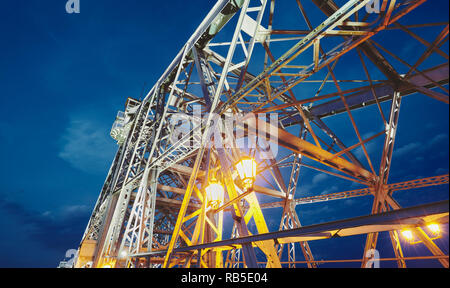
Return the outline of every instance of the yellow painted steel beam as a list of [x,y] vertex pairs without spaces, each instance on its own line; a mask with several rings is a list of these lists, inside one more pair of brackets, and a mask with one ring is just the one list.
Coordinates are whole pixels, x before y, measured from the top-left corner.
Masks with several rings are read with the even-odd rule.
[[[259,234],[270,233],[268,228],[263,214],[258,201],[254,193],[250,193],[245,199],[250,205],[249,213],[246,213],[245,220],[247,224],[251,218],[246,215],[252,216],[255,222],[257,230]],[[266,254],[267,260],[267,268],[281,268],[280,258],[277,253],[274,240],[268,240],[266,241],[259,241],[254,243]]]

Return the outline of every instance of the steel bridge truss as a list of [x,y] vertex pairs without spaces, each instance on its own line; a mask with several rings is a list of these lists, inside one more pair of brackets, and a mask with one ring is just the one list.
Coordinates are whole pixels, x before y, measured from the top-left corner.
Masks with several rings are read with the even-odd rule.
[[[398,230],[408,226],[444,267],[449,267],[448,258],[421,227],[431,219],[440,223],[448,223],[448,204],[425,205],[419,209],[401,208],[392,192],[448,183],[449,174],[399,183],[388,182],[398,125],[401,105],[412,94],[419,93],[448,105],[448,55],[441,48],[448,40],[448,23],[420,23],[412,25],[401,25],[404,18],[420,9],[426,0],[381,0],[380,13],[368,13],[366,7],[371,0],[348,0],[340,6],[331,0],[290,0],[298,9],[299,19],[304,21],[304,30],[275,29],[275,20],[284,13],[275,0],[219,0],[150,91],[142,101],[128,100],[127,107],[137,107],[127,138],[119,147],[81,242],[76,267],[247,267],[297,267],[300,253],[307,267],[316,268],[318,263],[308,242],[332,237],[368,234],[360,265],[367,267],[380,232],[388,231],[398,267],[407,267]],[[305,204],[362,196],[372,199],[372,211],[363,221],[352,220],[302,227],[297,211]],[[361,189],[329,194],[300,197],[303,168],[365,186]],[[375,35],[388,35],[394,31],[400,32],[423,45],[425,50],[412,65],[380,44]],[[258,175],[253,190],[245,191],[233,166],[244,155],[250,155],[258,159]],[[370,120],[383,130],[366,137],[361,131],[355,115],[359,109],[367,109],[378,114]],[[348,126],[356,141],[349,146],[337,134],[325,122],[339,116],[348,118]],[[218,179],[226,189],[218,209],[210,207],[204,190],[212,178]],[[339,63],[349,61],[360,68],[363,79],[338,79]],[[379,164],[371,158],[367,146],[380,136],[384,138]],[[279,207],[281,211],[278,232],[270,231],[267,215]],[[430,43],[414,32],[415,28],[439,30],[436,38]],[[256,139],[257,146],[240,150],[236,144],[243,139]],[[221,125],[220,119],[228,115],[237,116],[236,126]],[[323,16],[319,22],[307,15],[312,3]],[[277,112],[279,122],[273,122],[258,116]],[[431,56],[438,57],[443,64],[423,66]],[[290,153],[277,157],[270,143]],[[315,89],[305,88],[312,83],[319,85]],[[392,63],[401,64],[402,74]],[[382,79],[374,79],[372,74],[383,75]],[[261,204],[260,198],[273,199]]]

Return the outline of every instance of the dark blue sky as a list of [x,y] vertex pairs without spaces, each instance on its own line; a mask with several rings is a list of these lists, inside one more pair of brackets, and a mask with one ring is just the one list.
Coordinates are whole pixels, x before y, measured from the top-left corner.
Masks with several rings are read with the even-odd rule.
[[[0,267],[55,267],[68,249],[77,247],[117,147],[109,135],[109,130],[118,110],[122,110],[127,97],[139,98],[144,86],[147,93],[216,1],[203,0],[181,1],[156,1],[81,0],[81,14],[66,14],[64,0],[4,0],[0,12],[0,80],[2,104],[0,108],[0,179],[2,183],[0,190]],[[403,102],[390,182],[395,182],[448,173],[448,106],[419,94],[409,97]],[[367,198],[297,207],[304,225],[367,214],[371,211],[371,200]],[[319,241],[311,244],[311,248],[316,248],[318,259],[361,258],[361,249],[350,249],[364,243],[365,236],[331,242]],[[349,190],[349,183],[329,180],[304,169],[298,196],[311,195]],[[406,60],[413,62],[426,50],[424,46],[404,35],[384,34],[376,38],[387,47],[411,58]],[[442,0],[424,4],[424,9],[414,14],[403,24],[448,21],[448,2]],[[448,198],[448,185],[411,192],[398,192],[399,203],[406,206]],[[298,11],[291,9],[286,16],[277,18],[274,23],[281,29],[307,29]],[[359,111],[354,114],[363,132],[369,136],[380,131],[380,121]],[[351,145],[355,143],[351,129],[339,128],[349,119],[340,116],[334,121],[326,121],[329,126],[337,131]],[[439,29],[430,28],[416,32],[430,42],[438,35]],[[351,62],[342,58],[344,65],[337,65],[343,79],[354,72],[347,64]],[[369,151],[379,162],[379,148],[382,142],[380,137]],[[319,24],[324,18],[316,9],[311,15],[314,25]],[[445,62],[443,58],[435,57],[426,66]],[[367,64],[372,74],[378,75],[373,65]],[[354,252],[346,254],[341,253],[345,246]],[[448,247],[448,237],[444,237],[442,247]],[[268,224],[274,229],[279,226],[276,221]],[[382,108],[388,114],[389,108],[386,102]],[[448,53],[448,43],[440,48]],[[364,73],[360,66],[356,73]]]

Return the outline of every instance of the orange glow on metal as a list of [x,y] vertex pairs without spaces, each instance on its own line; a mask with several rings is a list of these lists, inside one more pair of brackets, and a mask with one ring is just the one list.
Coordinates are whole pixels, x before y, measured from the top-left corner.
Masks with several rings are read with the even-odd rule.
[[404,230],[401,232],[404,238],[410,242],[412,242],[413,238],[413,234],[412,234],[411,230]]
[[440,234],[440,228],[438,224],[432,223],[433,224],[429,224],[427,227],[432,233],[436,235]]

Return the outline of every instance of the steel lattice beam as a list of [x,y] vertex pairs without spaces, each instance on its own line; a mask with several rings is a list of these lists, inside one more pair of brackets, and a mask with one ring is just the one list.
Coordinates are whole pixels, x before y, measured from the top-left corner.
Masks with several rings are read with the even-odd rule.
[[[406,96],[419,93],[448,104],[448,57],[442,45],[448,37],[448,23],[403,25],[397,22],[426,1],[383,0],[380,15],[371,15],[363,9],[370,0],[349,0],[339,6],[332,0],[311,0],[324,15],[315,28],[301,0],[293,0],[309,30],[275,29],[273,19],[278,16],[275,1],[259,0],[219,0],[205,18],[142,101],[129,99],[126,104],[127,122],[122,130],[118,149],[82,239],[77,267],[85,266],[90,258],[93,266],[136,267],[143,256],[148,267],[257,267],[260,263],[255,250],[263,252],[265,267],[279,267],[286,262],[290,268],[296,265],[296,243],[300,245],[308,267],[317,266],[307,241],[362,234],[369,234],[364,255],[376,246],[378,232],[389,231],[398,267],[406,266],[397,230],[408,226],[445,267],[448,263],[442,252],[420,227],[429,220],[448,223],[448,201],[410,208],[401,208],[393,197],[393,192],[448,183],[448,174],[439,176],[389,184],[388,178],[399,116],[400,100]],[[373,215],[302,227],[296,211],[304,204],[357,197],[374,195]],[[296,198],[301,166],[367,186],[366,188],[330,194]],[[374,35],[395,30],[407,34],[426,47],[417,63],[409,64],[373,40]],[[259,165],[257,178],[270,185],[255,184],[249,191],[244,189],[233,166],[245,153],[256,157],[267,156]],[[386,130],[364,139],[352,112],[373,105],[377,105]],[[357,142],[346,146],[346,140],[324,122],[344,112],[348,114],[350,129],[357,134]],[[345,57],[357,55],[366,79],[341,79],[337,69]],[[365,145],[384,133],[386,135],[380,167],[374,167]],[[225,189],[220,208],[212,208],[204,188],[214,179],[222,183]],[[270,232],[262,208],[283,207],[279,232]],[[440,33],[431,43],[409,30],[415,27],[438,27]],[[267,142],[286,148],[292,154],[277,159],[271,150],[261,149]],[[248,149],[236,148],[236,142],[258,136],[258,146]],[[233,219],[232,239],[223,239],[224,216]],[[418,69],[434,53],[446,60],[443,64],[432,63],[423,72]],[[222,117],[232,115],[236,117],[236,127],[220,126],[221,118],[209,112],[216,112]],[[277,112],[280,122],[275,125],[254,115]],[[393,58],[410,69],[404,76],[398,73],[389,58]],[[386,79],[378,80],[371,76],[373,70],[364,63],[365,56]],[[380,103],[392,101],[390,118],[386,119]],[[315,91],[304,94],[303,86],[316,81],[320,87]],[[257,195],[279,199],[279,202],[260,204]],[[353,152],[358,146],[363,149],[368,167]],[[264,68],[258,68],[258,56],[257,49],[264,54]],[[213,42],[221,32],[230,42]],[[290,177],[286,183],[283,167],[291,167]],[[326,94],[321,94],[328,82],[334,85]],[[216,46],[225,46],[226,54],[221,56]],[[288,262],[283,261],[283,247],[287,247]],[[186,122],[190,124],[181,135],[177,134]],[[249,227],[251,221],[255,223],[256,235]],[[304,157],[312,159],[314,164],[304,163]],[[351,88],[342,89],[343,82],[351,84]],[[226,25],[235,25],[230,29],[223,29]],[[85,251],[94,251],[92,255],[85,255]],[[361,265],[368,263],[365,255]],[[323,77],[317,81],[312,76]]]

